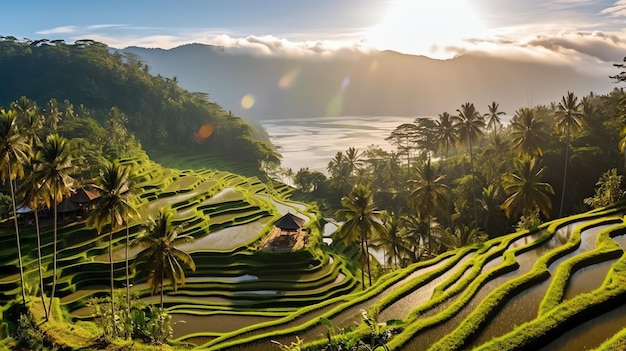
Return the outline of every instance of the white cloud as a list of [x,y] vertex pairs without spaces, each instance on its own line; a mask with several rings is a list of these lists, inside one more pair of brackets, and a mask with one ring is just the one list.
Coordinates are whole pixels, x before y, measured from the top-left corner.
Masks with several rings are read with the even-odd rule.
[[51,29],[47,29],[39,31],[36,32],[36,34],[46,35],[55,34],[67,34],[76,32],[79,28],[76,26],[59,26],[61,27],[56,27]]
[[90,25],[86,27],[84,27],[88,30],[100,29],[113,28],[128,28],[128,25],[120,24],[99,24],[95,25]]
[[[187,41],[175,36],[167,35],[136,36],[112,36],[104,34],[95,33],[93,34],[86,34],[79,37],[82,38],[88,37],[90,39],[107,44],[109,47],[118,48],[124,48],[130,46],[137,46],[149,48],[160,48],[167,49],[194,42],[192,41]],[[80,39],[76,37],[72,39]]]
[[619,0],[615,2],[613,6],[607,8],[601,11],[602,14],[606,14],[611,16],[613,17],[617,17],[626,16],[626,0]]

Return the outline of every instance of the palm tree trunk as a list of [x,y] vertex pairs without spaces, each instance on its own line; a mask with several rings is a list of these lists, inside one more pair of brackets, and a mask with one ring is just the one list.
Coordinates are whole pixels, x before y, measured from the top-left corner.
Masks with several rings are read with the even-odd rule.
[[[126,318],[130,318],[131,309],[130,300],[130,290],[129,267],[129,227],[127,222],[126,225],[126,236],[125,259],[125,263],[126,285],[126,292],[127,314]],[[127,335],[127,338],[130,338],[130,335]]]
[[[365,274],[364,267],[362,267],[362,260],[361,263],[361,274],[362,288],[364,291],[365,287]],[[365,257],[364,254],[364,243],[361,236],[359,244],[360,246],[361,256],[361,260]]]
[[433,257],[432,250],[432,245],[431,226],[431,222],[430,224],[431,219],[430,212],[427,217],[427,223],[428,229],[427,227],[428,246],[428,255],[431,257]]
[[113,226],[113,222],[114,218],[112,216],[111,221],[111,226],[109,234],[109,249],[110,271],[110,281],[111,301],[112,335],[115,336],[117,328],[116,327],[115,309],[114,294],[114,268],[112,250]]
[[38,263],[38,267],[40,284],[41,300],[45,315],[45,321],[49,321],[49,316],[48,311],[46,307],[44,289],[43,277],[42,266],[41,241],[40,229],[38,217],[38,212],[36,206],[33,210],[35,218],[36,233],[37,239]]
[[57,215],[57,200],[56,196],[57,192],[57,186],[55,181],[53,188],[53,222],[53,280],[49,306],[48,307],[48,314],[50,317],[51,313],[52,302],[55,294],[57,275]]
[[18,259],[21,289],[22,300],[24,305],[26,304],[25,299],[25,289],[24,280],[23,263],[21,249],[21,244],[20,239],[18,222],[16,208],[15,194],[13,181],[10,179],[12,174],[11,165],[9,161],[8,167],[9,179],[11,196],[12,200],[13,209],[13,213],[15,228],[17,245]]
[[473,163],[473,152],[471,139],[468,135],[469,146],[470,152],[470,165],[472,176],[472,198],[474,217],[474,222],[476,226],[478,225],[477,216],[475,190],[475,179]]
[[[161,279],[160,286],[161,290],[160,301],[160,309],[161,313],[163,312],[164,304],[163,305],[164,291],[164,271],[165,271],[164,267],[162,267],[161,272]],[[163,264],[165,264],[164,261]]]
[[[570,143],[566,142],[565,149],[565,153],[564,172],[562,186],[561,202],[560,203],[559,217],[561,217],[562,216],[564,201],[565,192],[566,184],[568,160],[569,154],[568,156],[569,150],[569,144]],[[568,134],[568,138],[569,140],[569,136]]]
[[368,247],[368,240],[366,235],[365,240],[365,248],[366,260],[367,264],[368,276],[369,285],[371,288],[372,284],[371,272],[370,257]]

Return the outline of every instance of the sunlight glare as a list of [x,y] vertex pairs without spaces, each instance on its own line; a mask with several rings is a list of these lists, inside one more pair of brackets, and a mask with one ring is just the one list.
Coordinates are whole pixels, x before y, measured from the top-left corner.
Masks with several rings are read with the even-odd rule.
[[367,42],[379,50],[393,50],[409,54],[424,55],[436,58],[451,58],[456,53],[447,51],[448,46],[461,47],[465,39],[479,37],[485,35],[487,29],[468,0],[398,0],[392,4],[387,13],[384,14],[380,23],[372,28],[366,37]]
[[247,109],[249,109],[253,107],[255,102],[255,100],[254,96],[250,94],[246,94],[241,100],[241,104],[242,108]]

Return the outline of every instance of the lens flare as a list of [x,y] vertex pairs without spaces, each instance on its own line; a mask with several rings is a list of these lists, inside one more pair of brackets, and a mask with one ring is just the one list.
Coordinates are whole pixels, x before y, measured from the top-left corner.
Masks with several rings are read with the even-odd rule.
[[280,79],[278,84],[281,89],[287,89],[291,87],[295,82],[299,73],[300,69],[295,69],[283,75]]
[[255,103],[255,99],[253,95],[250,94],[246,94],[241,100],[241,104],[242,108],[247,109],[249,109],[253,107]]
[[202,142],[208,138],[213,134],[215,128],[213,124],[209,123],[205,123],[199,128],[195,135],[195,140],[198,142]]

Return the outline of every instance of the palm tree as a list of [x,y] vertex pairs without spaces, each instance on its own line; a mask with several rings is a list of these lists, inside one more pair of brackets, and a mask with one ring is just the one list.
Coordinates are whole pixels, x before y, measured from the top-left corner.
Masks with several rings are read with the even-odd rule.
[[[372,192],[368,185],[359,184],[355,189],[341,199],[341,204],[344,208],[337,211],[335,216],[340,220],[345,221],[338,231],[338,236],[347,246],[357,242],[359,243],[361,258],[366,261],[367,265],[369,284],[371,286],[371,277],[370,260],[368,248],[368,242],[372,235],[376,234],[380,235],[386,231],[382,223],[382,213],[375,208]],[[365,289],[365,282],[364,271],[362,268],[362,285]]]
[[380,248],[384,249],[386,256],[385,264],[395,267],[401,267],[402,259],[407,257],[412,250],[412,244],[409,237],[406,236],[406,231],[403,231],[401,225],[401,220],[393,214],[384,217],[385,232],[381,233],[373,240],[372,247],[376,249]]
[[455,145],[458,141],[458,137],[457,133],[452,116],[447,112],[443,112],[435,122],[435,136],[440,148],[443,148],[444,152],[445,159],[447,162],[450,147]]
[[545,124],[534,112],[534,110],[525,107],[518,110],[513,118],[511,122],[511,130],[510,137],[512,149],[517,151],[518,158],[525,154],[531,156],[542,156],[543,154],[541,147],[543,136],[543,132],[545,129]]
[[402,232],[410,249],[411,257],[410,259],[411,263],[419,261],[425,254],[425,249],[423,246],[427,239],[424,235],[426,225],[423,219],[419,213],[403,215],[401,219]]
[[395,128],[391,133],[389,137],[384,139],[397,147],[398,153],[406,155],[407,169],[410,169],[411,152],[416,146],[416,140],[420,131],[417,125],[413,123],[404,123]]
[[453,229],[444,229],[440,227],[435,228],[438,239],[446,248],[451,249],[459,248],[483,241],[488,237],[486,232],[485,232],[479,228],[466,226],[468,225],[455,225]]
[[163,310],[164,283],[167,278],[173,286],[173,290],[177,290],[179,284],[182,286],[185,282],[185,275],[181,262],[195,272],[196,266],[194,260],[190,255],[175,246],[194,241],[194,237],[187,235],[181,235],[183,225],[173,226],[172,222],[174,213],[170,210],[161,210],[157,215],[156,219],[149,218],[147,224],[147,233],[140,236],[135,239],[132,244],[134,246],[142,246],[145,248],[138,253],[133,264],[140,262],[144,263],[142,271],[148,275],[148,283],[151,289],[153,295],[160,289],[160,309]]
[[345,153],[345,158],[346,162],[350,165],[351,173],[352,174],[354,175],[356,173],[361,169],[363,165],[363,161],[361,159],[363,153],[361,152],[357,149],[353,147],[349,147],[347,151]]
[[417,178],[407,181],[411,190],[409,194],[409,201],[414,209],[426,217],[428,230],[427,234],[429,245],[429,255],[433,254],[432,248],[431,221],[434,213],[441,204],[445,203],[449,187],[443,183],[444,176],[438,176],[433,168],[429,159],[423,166],[417,169]]
[[41,112],[35,102],[23,96],[21,98],[11,104],[11,109],[17,110],[17,122],[23,134],[26,134],[33,149],[41,145],[41,141],[37,132],[39,132],[43,126],[44,121]]
[[573,92],[568,92],[567,96],[563,96],[561,101],[558,105],[555,114],[556,119],[555,127],[557,131],[561,136],[565,135],[565,151],[564,172],[562,186],[561,202],[560,204],[559,217],[562,216],[563,209],[567,175],[567,171],[571,133],[579,130],[582,126],[582,112],[579,110],[581,105]]
[[437,137],[437,131],[438,131],[436,122],[432,119],[427,117],[417,117],[414,122],[418,129],[418,133],[416,136],[415,140],[418,150],[420,150],[422,156],[426,155],[426,158],[431,158],[432,153],[436,152],[439,148],[439,141]]
[[[473,150],[472,145],[479,137],[483,135],[482,129],[486,126],[483,118],[475,108],[474,104],[467,102],[461,106],[461,109],[457,109],[458,115],[453,117],[457,129],[459,134],[459,139],[461,143],[467,143],[470,156],[470,167],[472,175],[472,197],[476,199],[474,170],[473,161]],[[477,218],[476,205],[474,201],[474,219],[477,224]]]
[[482,196],[479,201],[483,210],[484,218],[482,226],[492,237],[498,236],[505,233],[497,233],[500,228],[504,228],[506,220],[500,207],[502,199],[500,195],[502,189],[499,185],[489,184],[487,187],[483,187]]
[[493,101],[488,107],[489,112],[483,115],[484,118],[486,118],[487,126],[488,130],[493,130],[494,136],[495,137],[497,133],[497,129],[502,126],[501,117],[499,117],[507,114],[502,111],[498,111],[500,105]]
[[501,206],[508,218],[521,214],[527,217],[538,210],[547,218],[549,218],[552,205],[549,194],[554,194],[554,190],[550,184],[541,181],[543,170],[540,163],[536,158],[525,155],[521,158],[515,159],[514,164],[515,173],[508,173],[503,176],[503,185],[505,193],[509,196]]
[[14,182],[17,178],[22,178],[24,175],[23,163],[27,158],[30,148],[25,137],[21,134],[16,121],[17,114],[15,110],[8,110],[0,109],[0,167],[1,171],[0,176],[3,182],[9,181],[10,193],[12,200],[13,213],[17,245],[19,271],[20,277],[20,284],[22,297],[22,301],[25,305],[25,292],[23,266],[19,230],[17,218]]
[[329,186],[334,189],[341,191],[341,195],[344,196],[349,190],[352,186],[352,169],[343,152],[339,151],[335,156],[329,163],[327,167],[330,176],[329,179]]
[[[116,161],[106,163],[100,173],[98,183],[93,187],[100,196],[91,201],[94,209],[90,214],[88,220],[89,224],[95,225],[99,233],[101,233],[106,223],[110,223],[109,236],[110,283],[111,295],[111,305],[112,319],[115,315],[114,294],[114,269],[112,251],[113,232],[121,225],[126,223],[125,267],[126,267],[126,288],[127,308],[130,308],[130,291],[128,264],[129,232],[128,227],[128,222],[129,218],[137,217],[138,213],[133,207],[130,202],[134,190],[130,177],[130,168],[122,166]],[[115,325],[115,319],[112,324]]]
[[24,204],[30,207],[34,214],[37,243],[37,254],[40,289],[42,304],[45,315],[45,320],[48,321],[49,317],[44,295],[44,286],[42,260],[41,245],[41,237],[38,211],[39,205],[43,202],[43,198],[46,196],[44,187],[42,185],[35,168],[36,160],[36,155],[34,158],[30,158],[26,164],[26,167],[29,168],[29,175],[19,188],[18,192],[24,200]]
[[[66,139],[56,134],[52,134],[47,137],[42,149],[38,152],[34,167],[37,178],[44,190],[47,196],[44,197],[44,201],[48,208],[52,208],[53,212],[53,280],[50,301],[54,298],[57,276],[57,231],[58,223],[57,204],[74,191],[74,179],[69,175],[76,170],[72,163],[73,159]],[[50,302],[48,314],[50,313],[52,303]]]
[[49,133],[55,133],[57,128],[58,123],[60,122],[62,117],[62,113],[59,109],[58,103],[56,99],[52,98],[46,105],[44,112],[44,116],[46,120],[46,126],[48,129]]

